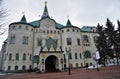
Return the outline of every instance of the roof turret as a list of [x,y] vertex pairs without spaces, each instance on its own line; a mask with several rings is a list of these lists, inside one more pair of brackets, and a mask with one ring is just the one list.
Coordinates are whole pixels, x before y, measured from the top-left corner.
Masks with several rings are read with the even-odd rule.
[[66,24],[66,26],[73,26],[70,21],[69,18]]
[[47,7],[47,1],[45,1],[45,6],[44,11],[42,17],[43,18],[49,17],[49,15]]
[[20,21],[21,22],[27,23],[27,21],[25,16],[24,14]]

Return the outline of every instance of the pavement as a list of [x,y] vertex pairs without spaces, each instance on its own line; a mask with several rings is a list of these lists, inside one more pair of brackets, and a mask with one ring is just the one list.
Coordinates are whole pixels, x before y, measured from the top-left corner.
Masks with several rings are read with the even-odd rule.
[[83,69],[71,69],[71,75],[68,75],[68,71],[60,72],[43,73],[37,73],[33,72],[29,73],[17,73],[4,75],[0,75],[0,79],[120,79],[120,64],[119,66],[115,66],[103,67],[99,69],[99,71],[96,70],[98,69],[87,69],[89,70]]

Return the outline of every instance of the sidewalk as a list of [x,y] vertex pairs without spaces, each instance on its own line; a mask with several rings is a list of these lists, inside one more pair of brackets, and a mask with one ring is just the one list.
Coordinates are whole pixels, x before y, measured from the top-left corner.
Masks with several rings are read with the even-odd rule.
[[33,72],[31,73],[19,73],[6,75],[0,76],[0,79],[120,79],[120,64],[119,66],[115,66],[107,67],[100,68],[100,71],[98,71],[95,69],[91,69],[87,70],[83,69],[72,69],[71,71],[71,75],[68,75],[68,71],[64,72],[59,72],[47,73],[43,73],[37,74]]

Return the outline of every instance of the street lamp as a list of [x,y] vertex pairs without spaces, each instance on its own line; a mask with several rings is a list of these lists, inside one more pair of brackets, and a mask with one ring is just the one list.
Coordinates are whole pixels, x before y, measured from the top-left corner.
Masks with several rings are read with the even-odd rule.
[[68,74],[71,75],[70,63],[69,57],[71,50],[70,46],[68,50],[66,47],[67,56],[68,54]]

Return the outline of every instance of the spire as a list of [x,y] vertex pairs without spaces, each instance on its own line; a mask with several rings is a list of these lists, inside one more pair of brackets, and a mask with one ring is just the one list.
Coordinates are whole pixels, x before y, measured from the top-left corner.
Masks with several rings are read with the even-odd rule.
[[27,23],[25,15],[24,14],[20,21],[21,22]]
[[73,26],[70,21],[69,18],[66,24],[66,26]]
[[45,1],[45,6],[44,11],[42,17],[43,18],[49,17],[49,15],[47,7],[47,1]]

